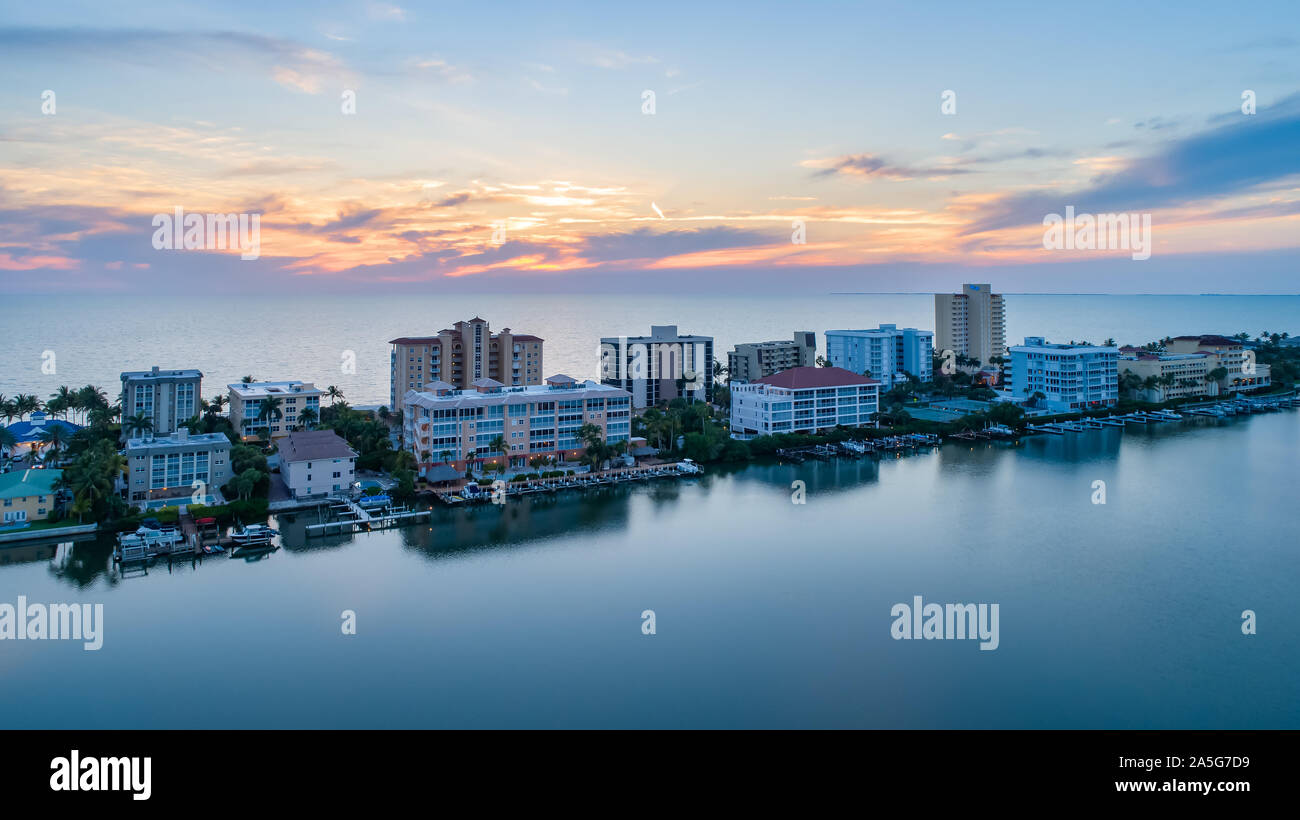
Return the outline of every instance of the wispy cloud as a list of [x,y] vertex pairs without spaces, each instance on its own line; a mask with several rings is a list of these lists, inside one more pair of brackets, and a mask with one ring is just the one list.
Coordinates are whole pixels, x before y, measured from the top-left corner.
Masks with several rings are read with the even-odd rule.
[[814,175],[819,177],[832,176],[843,176],[861,178],[881,178],[900,181],[920,178],[935,179],[971,173],[969,170],[950,166],[912,166],[896,164],[874,154],[863,153],[830,158],[805,160],[800,163],[804,167],[816,169]]
[[1066,191],[1036,191],[1002,196],[985,206],[984,215],[965,230],[968,235],[1017,225],[1040,224],[1045,214],[1061,212],[1067,203],[1081,212],[1098,213],[1144,211],[1241,193],[1300,173],[1300,94],[1294,94],[1253,116],[1240,115],[1228,124],[1189,137],[1171,141],[1155,154],[1128,162],[1122,169],[1105,175],[1089,188]]

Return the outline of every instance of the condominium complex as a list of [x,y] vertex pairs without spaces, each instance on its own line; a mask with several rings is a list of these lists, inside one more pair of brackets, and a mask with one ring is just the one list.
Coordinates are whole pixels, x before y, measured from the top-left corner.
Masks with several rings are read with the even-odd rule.
[[634,407],[640,409],[680,397],[694,400],[711,401],[714,363],[713,338],[709,336],[680,335],[676,325],[652,326],[650,335],[635,337],[605,337],[601,339],[600,370],[602,383],[630,392]]
[[1206,352],[1186,353],[1160,353],[1130,348],[1121,348],[1118,366],[1121,374],[1132,373],[1144,382],[1139,392],[1144,400],[1158,402],[1181,398],[1219,395],[1219,382],[1209,377],[1218,365],[1217,357]]
[[837,367],[796,367],[749,383],[732,385],[730,427],[732,438],[745,439],[778,433],[814,433],[831,429],[837,426],[853,427],[874,426],[873,416],[879,409],[880,381]]
[[293,432],[286,435],[279,445],[281,476],[292,498],[299,499],[349,494],[355,479],[355,464],[358,454],[341,437],[331,430]]
[[[155,365],[150,371],[124,372],[120,374],[122,385],[122,408],[121,417],[124,422],[142,412],[153,423],[150,432],[156,435],[167,435],[176,431],[179,424],[197,414],[201,395],[202,372],[194,369],[176,370],[162,370]],[[122,434],[127,435],[125,423]]]
[[831,365],[878,379],[888,387],[908,380],[908,374],[918,377],[923,383],[932,381],[934,335],[932,331],[909,328],[900,329],[894,324],[881,324],[877,330],[826,330],[827,358]]
[[[321,391],[312,384],[299,381],[268,381],[229,384],[229,415],[231,423],[243,439],[258,437],[268,441],[286,436],[299,422],[299,417],[303,410],[311,409],[310,416],[319,421]],[[268,410],[269,416],[262,417],[264,403],[278,398],[278,416]]]
[[955,294],[935,294],[935,349],[941,352],[949,350],[987,365],[993,357],[1006,357],[1005,330],[1005,314],[1003,296],[992,293],[990,284],[964,284],[962,292]]
[[1042,393],[1046,399],[1040,399],[1036,407],[1054,412],[1071,412],[1116,405],[1118,398],[1118,348],[1082,344],[1051,344],[1041,337],[1027,337],[1022,345],[1010,347],[1011,395],[1017,401],[1029,400],[1036,393]]
[[1228,374],[1218,383],[1221,391],[1247,391],[1271,386],[1271,369],[1269,365],[1256,363],[1253,351],[1247,350],[1240,341],[1219,335],[1196,335],[1174,337],[1166,346],[1167,353],[1192,353],[1201,352],[1213,355],[1215,362],[1211,369],[1222,367]]
[[183,428],[169,436],[148,436],[128,441],[126,447],[128,500],[134,504],[143,505],[153,501],[189,499],[196,491],[195,481],[203,482],[207,494],[211,494],[231,479],[230,451],[232,446],[226,435],[218,433],[190,434]]
[[401,397],[410,390],[422,390],[439,380],[465,390],[477,379],[490,378],[512,386],[541,384],[543,369],[543,339],[533,335],[517,334],[506,328],[495,334],[491,333],[486,320],[476,317],[470,320],[457,322],[453,328],[441,330],[436,336],[418,337],[402,337],[391,340],[390,406],[396,408]]
[[807,331],[795,332],[792,340],[786,341],[781,340],[738,344],[728,354],[728,379],[737,382],[746,382],[771,375],[793,367],[816,365],[816,333]]
[[506,386],[492,379],[478,379],[470,389],[458,390],[449,383],[433,382],[423,391],[409,391],[402,397],[404,446],[414,454],[422,472],[435,463],[449,463],[462,472],[469,461],[495,463],[510,469],[529,468],[529,461],[540,456],[562,460],[581,456],[588,445],[578,438],[578,430],[584,423],[597,426],[608,444],[630,439],[631,395],[625,390],[589,381],[579,382],[563,374],[549,377],[544,385]]

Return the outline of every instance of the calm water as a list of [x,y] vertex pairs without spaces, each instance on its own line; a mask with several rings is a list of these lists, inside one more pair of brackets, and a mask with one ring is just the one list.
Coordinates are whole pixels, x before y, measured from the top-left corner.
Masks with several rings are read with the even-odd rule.
[[[1295,485],[1300,412],[1221,422],[1193,422],[1031,439],[1020,445],[952,446],[900,459],[719,469],[700,479],[438,513],[430,526],[307,543],[302,518],[283,523],[287,547],[256,563],[224,558],[119,580],[108,573],[108,546],[78,543],[70,552],[27,547],[0,549],[0,600],[103,602],[106,638],[98,653],[64,642],[0,642],[0,727],[1279,727],[1300,728],[1300,663]],[[982,653],[974,642],[890,640],[890,607],[916,594],[931,602],[999,603],[1001,648]],[[341,635],[340,612],[356,611],[358,635]],[[1243,609],[1258,613],[1258,635],[1241,635]],[[655,610],[658,635],[642,635],[640,613]],[[1108,504],[1093,505],[1091,483],[1107,481]],[[807,504],[790,503],[790,484],[806,481]]]
[[[430,295],[426,297],[342,296],[240,298],[161,294],[56,298],[1,295],[0,348],[7,356],[0,370],[0,394],[33,393],[44,399],[61,385],[99,384],[113,398],[118,394],[122,370],[197,367],[205,374],[203,394],[210,398],[247,374],[262,379],[296,379],[340,387],[353,405],[389,402],[389,338],[433,333],[460,320],[482,315],[496,331],[506,326],[546,338],[544,370],[584,378],[597,376],[597,347],[600,336],[648,334],[650,324],[677,324],[683,332],[713,335],[720,358],[737,342],[790,338],[795,330],[815,330],[823,354],[826,329],[876,327],[880,322],[933,329],[933,297],[928,294],[880,294],[731,297],[677,293],[669,295]],[[1012,344],[1031,334],[1055,340],[1084,339],[1142,343],[1172,334],[1300,331],[1300,296],[1099,296],[1007,295],[1007,339]],[[355,352],[355,373],[342,372],[343,352]],[[54,352],[55,373],[42,372],[45,351]]]

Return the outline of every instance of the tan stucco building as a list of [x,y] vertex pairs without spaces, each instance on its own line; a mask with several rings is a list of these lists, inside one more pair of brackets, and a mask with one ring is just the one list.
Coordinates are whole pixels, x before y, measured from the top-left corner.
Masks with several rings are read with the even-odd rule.
[[476,317],[455,323],[453,328],[441,330],[436,336],[402,337],[391,340],[390,409],[397,409],[403,395],[412,390],[419,391],[436,382],[443,382],[457,389],[468,389],[475,380],[484,378],[496,380],[507,386],[541,385],[543,378],[543,339],[533,335],[515,333],[508,327],[493,335],[486,320]]

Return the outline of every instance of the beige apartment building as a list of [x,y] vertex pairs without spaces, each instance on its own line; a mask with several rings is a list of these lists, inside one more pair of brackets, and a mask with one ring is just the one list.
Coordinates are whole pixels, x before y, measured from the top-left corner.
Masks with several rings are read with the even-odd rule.
[[492,379],[508,386],[521,386],[542,384],[544,339],[533,335],[513,333],[508,327],[493,335],[486,320],[476,317],[470,320],[457,322],[453,328],[441,330],[436,336],[416,337],[401,337],[391,340],[390,408],[397,409],[402,396],[412,390],[420,391],[437,382],[449,384],[458,389],[468,389],[477,379]]
[[1271,386],[1271,369],[1269,365],[1256,363],[1253,351],[1247,350],[1240,341],[1219,335],[1194,335],[1174,337],[1165,345],[1167,353],[1175,354],[1206,353],[1214,357],[1215,361],[1210,370],[1223,366],[1227,374],[1219,383],[1220,391],[1248,391]]
[[814,366],[816,357],[816,333],[807,331],[795,332],[792,340],[785,341],[781,340],[737,344],[728,354],[728,379],[737,382],[749,382],[775,374],[791,368]]
[[408,390],[402,398],[404,447],[414,454],[423,475],[435,464],[448,464],[461,473],[470,461],[480,464],[493,463],[514,471],[530,469],[529,460],[541,456],[561,461],[581,457],[587,446],[577,435],[584,423],[599,427],[607,444],[630,440],[631,395],[628,391],[591,381],[579,382],[563,374],[549,377],[544,385],[506,386],[492,379],[478,379],[470,389],[458,390],[446,382],[433,382],[422,391]]
[[1184,353],[1159,353],[1129,348],[1123,348],[1119,360],[1120,374],[1131,372],[1150,385],[1142,388],[1139,392],[1144,401],[1160,402],[1182,398],[1205,396],[1210,397],[1219,395],[1219,383],[1209,378],[1209,374],[1219,366],[1217,357],[1206,352]]
[[983,366],[989,364],[992,357],[1007,357],[1005,338],[1005,309],[1002,295],[993,293],[990,284],[964,284],[961,294],[935,294],[935,354],[939,356],[946,350],[978,360]]
[[[299,415],[309,408],[317,422],[320,416],[320,399],[323,392],[312,384],[299,381],[267,381],[229,384],[229,418],[235,429],[244,440],[259,438],[265,440],[280,439],[292,432],[300,423]],[[269,399],[278,399],[279,417],[261,418],[263,403]]]

